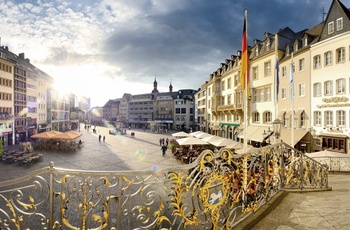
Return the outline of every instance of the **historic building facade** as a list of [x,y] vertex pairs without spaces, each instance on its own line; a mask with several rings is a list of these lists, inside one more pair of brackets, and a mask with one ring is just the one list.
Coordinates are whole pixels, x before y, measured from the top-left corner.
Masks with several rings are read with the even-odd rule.
[[[249,47],[251,95],[248,99],[248,126],[247,135],[248,143],[257,146],[270,142],[274,142],[272,124],[277,118],[281,120],[283,124],[281,139],[287,143],[303,151],[308,151],[327,149],[348,153],[349,143],[350,112],[348,108],[348,99],[350,86],[349,68],[350,54],[349,37],[350,15],[349,10],[338,0],[334,0],[331,5],[326,20],[312,28],[295,32],[287,27],[272,34],[265,32],[263,40],[254,39],[253,45]],[[220,64],[220,68],[210,75],[209,81],[203,84],[196,95],[197,123],[202,124],[206,117],[209,124],[208,132],[231,139],[243,141],[244,134],[243,125],[243,94],[240,84],[240,50],[236,55]],[[199,92],[205,92],[208,97],[204,97]],[[293,80],[291,89],[291,75]],[[206,105],[204,110],[202,103]],[[203,115],[199,116],[203,111],[205,111]],[[232,83],[232,89],[229,88]]]
[[311,68],[311,95],[312,99],[311,110],[312,112],[311,121],[313,128],[313,133],[315,137],[315,148],[320,149],[325,149],[345,153],[349,153],[350,111],[350,55],[350,13],[348,8],[343,5],[340,1],[334,0],[332,3],[326,19],[323,23],[319,41],[311,46],[310,55],[312,61]]

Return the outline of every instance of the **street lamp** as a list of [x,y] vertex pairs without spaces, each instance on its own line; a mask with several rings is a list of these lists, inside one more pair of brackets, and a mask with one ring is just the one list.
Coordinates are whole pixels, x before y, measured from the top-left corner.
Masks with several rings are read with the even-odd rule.
[[266,139],[268,139],[268,144],[270,144],[270,138],[272,131],[271,132],[270,128],[269,126],[267,131],[264,130],[263,135],[262,133],[263,137],[263,144],[266,144]]
[[280,119],[276,118],[273,122],[273,127],[275,138],[277,139],[279,138],[281,134],[282,122]]

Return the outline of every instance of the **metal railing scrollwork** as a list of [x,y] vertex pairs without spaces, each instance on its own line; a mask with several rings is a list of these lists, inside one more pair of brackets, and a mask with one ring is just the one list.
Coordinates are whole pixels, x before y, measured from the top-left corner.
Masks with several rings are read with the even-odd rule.
[[33,172],[24,177],[9,181],[0,182],[0,229],[200,229],[231,229],[262,206],[276,194],[283,189],[328,189],[328,168],[292,148],[284,143],[280,143],[259,149],[254,152],[238,155],[225,148],[216,153],[206,149],[194,163],[161,170],[161,171],[86,171],[57,168],[50,164],[50,166]]

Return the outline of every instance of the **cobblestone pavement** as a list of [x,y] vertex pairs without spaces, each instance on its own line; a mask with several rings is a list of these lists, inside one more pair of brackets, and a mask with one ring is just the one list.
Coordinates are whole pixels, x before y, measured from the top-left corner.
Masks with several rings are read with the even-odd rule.
[[[84,134],[76,141],[82,140],[83,144],[82,148],[72,152],[47,150],[35,150],[35,152],[44,154],[43,161],[27,165],[11,164],[0,162],[0,181],[8,180],[25,175],[29,172],[42,168],[47,167],[52,160],[55,167],[59,167],[71,169],[105,171],[113,171],[136,170],[152,169],[156,165],[159,169],[181,164],[183,163],[174,158],[169,149],[166,155],[162,157],[159,141],[160,138],[171,138],[171,132],[158,134],[152,133],[148,130],[127,130],[127,135],[112,135],[108,133],[109,129],[104,127],[97,127],[97,133],[93,133],[91,128],[89,132],[83,129],[80,131]],[[105,142],[99,142],[98,137],[99,133],[107,138]],[[131,138],[130,132],[134,132],[135,136]]]

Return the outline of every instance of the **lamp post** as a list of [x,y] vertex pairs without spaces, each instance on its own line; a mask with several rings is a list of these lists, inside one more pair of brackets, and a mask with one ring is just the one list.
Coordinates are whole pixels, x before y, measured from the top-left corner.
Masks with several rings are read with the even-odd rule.
[[[267,131],[264,130],[263,135],[262,133],[263,137],[263,146],[267,145],[268,144],[272,144],[270,142],[270,138],[272,131],[271,132],[270,128],[269,126]],[[268,143],[267,142],[265,139],[267,138],[268,142]]]
[[273,122],[273,127],[275,138],[275,143],[277,143],[277,141],[279,138],[281,134],[282,122],[280,119],[276,118]]

